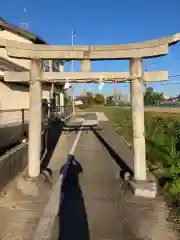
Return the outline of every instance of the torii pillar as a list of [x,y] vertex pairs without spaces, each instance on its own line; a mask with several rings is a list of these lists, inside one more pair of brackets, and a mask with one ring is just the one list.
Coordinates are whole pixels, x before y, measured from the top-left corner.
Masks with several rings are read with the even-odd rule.
[[28,174],[30,178],[35,178],[39,176],[40,174],[40,170],[41,148],[41,136],[42,114],[42,86],[41,82],[42,74],[42,60],[31,59],[30,78],[30,92],[29,99],[30,103],[29,112],[29,136],[28,157]]
[[134,166],[134,179],[130,181],[130,185],[132,188],[136,196],[141,196],[146,197],[153,198],[157,195],[157,190],[156,181],[152,179],[148,179],[147,175],[146,160],[146,149],[145,138],[144,115],[144,85],[142,65],[142,58],[132,58],[130,61],[130,65],[131,87],[131,96],[132,112],[133,134],[133,144]]
[[130,75],[132,76],[131,85],[131,97],[132,111],[133,133],[133,143],[134,165],[134,176],[136,180],[146,180],[146,148],[145,144],[144,123],[144,90],[143,92],[144,86],[143,78],[142,65],[142,59],[140,58],[135,58],[130,60]]
[[[81,60],[81,71],[84,72],[90,72],[91,68],[91,61],[89,60]],[[84,89],[84,96],[88,95],[87,94],[86,85],[86,78],[84,84],[85,84]]]

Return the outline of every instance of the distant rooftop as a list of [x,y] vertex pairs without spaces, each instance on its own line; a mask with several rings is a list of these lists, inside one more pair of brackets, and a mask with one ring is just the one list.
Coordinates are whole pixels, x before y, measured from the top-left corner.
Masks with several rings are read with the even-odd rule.
[[36,44],[47,44],[46,42],[35,34],[25,30],[15,25],[11,24],[8,23],[4,18],[0,17],[0,27],[1,29],[5,29],[10,31],[14,33],[31,41]]

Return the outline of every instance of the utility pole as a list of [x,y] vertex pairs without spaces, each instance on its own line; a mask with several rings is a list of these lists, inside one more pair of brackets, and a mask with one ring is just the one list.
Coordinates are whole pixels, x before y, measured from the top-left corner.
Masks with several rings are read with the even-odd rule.
[[[72,101],[73,115],[75,115],[75,111],[74,98],[74,89],[72,84]],[[74,38],[76,31],[72,31],[72,49],[73,51],[74,43]],[[74,60],[72,60],[71,65],[72,63],[72,67],[71,71],[74,72]]]
[[[74,38],[76,31],[72,31],[72,48],[73,50],[74,42]],[[74,60],[72,60],[72,72],[74,72]]]

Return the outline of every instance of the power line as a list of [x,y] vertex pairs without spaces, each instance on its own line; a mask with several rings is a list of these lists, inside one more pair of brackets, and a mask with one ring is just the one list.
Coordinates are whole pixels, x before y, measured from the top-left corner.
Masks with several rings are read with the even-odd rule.
[[180,82],[174,83],[170,83],[166,82],[168,83],[160,83],[159,85],[163,86],[164,84],[164,86],[171,85],[179,85],[180,83]]
[[180,74],[176,74],[178,75],[172,75],[167,78],[169,78],[180,77]]
[[[144,67],[145,71],[148,71],[150,69],[156,69],[158,66],[158,64],[161,65],[161,62],[158,60],[153,60],[150,62],[146,62],[144,63]],[[174,57],[173,55],[173,60],[175,61],[179,61],[180,60],[180,56],[176,56]],[[171,69],[175,66],[171,66],[170,69]],[[166,56],[168,57],[171,55]],[[170,59],[172,59],[171,57]]]

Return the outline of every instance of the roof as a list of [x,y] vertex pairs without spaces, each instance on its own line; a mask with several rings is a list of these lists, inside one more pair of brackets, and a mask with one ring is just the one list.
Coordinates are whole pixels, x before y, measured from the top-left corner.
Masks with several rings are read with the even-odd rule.
[[31,41],[36,44],[48,44],[45,41],[33,33],[25,30],[15,25],[7,23],[1,16],[0,19],[0,28],[8,30],[14,33]]
[[19,65],[20,64],[15,63],[10,60],[8,60],[2,57],[0,57],[0,61],[1,71],[3,70],[4,71],[9,71],[10,68],[10,71],[20,71],[18,72],[24,71],[28,71],[28,69],[24,67]]

